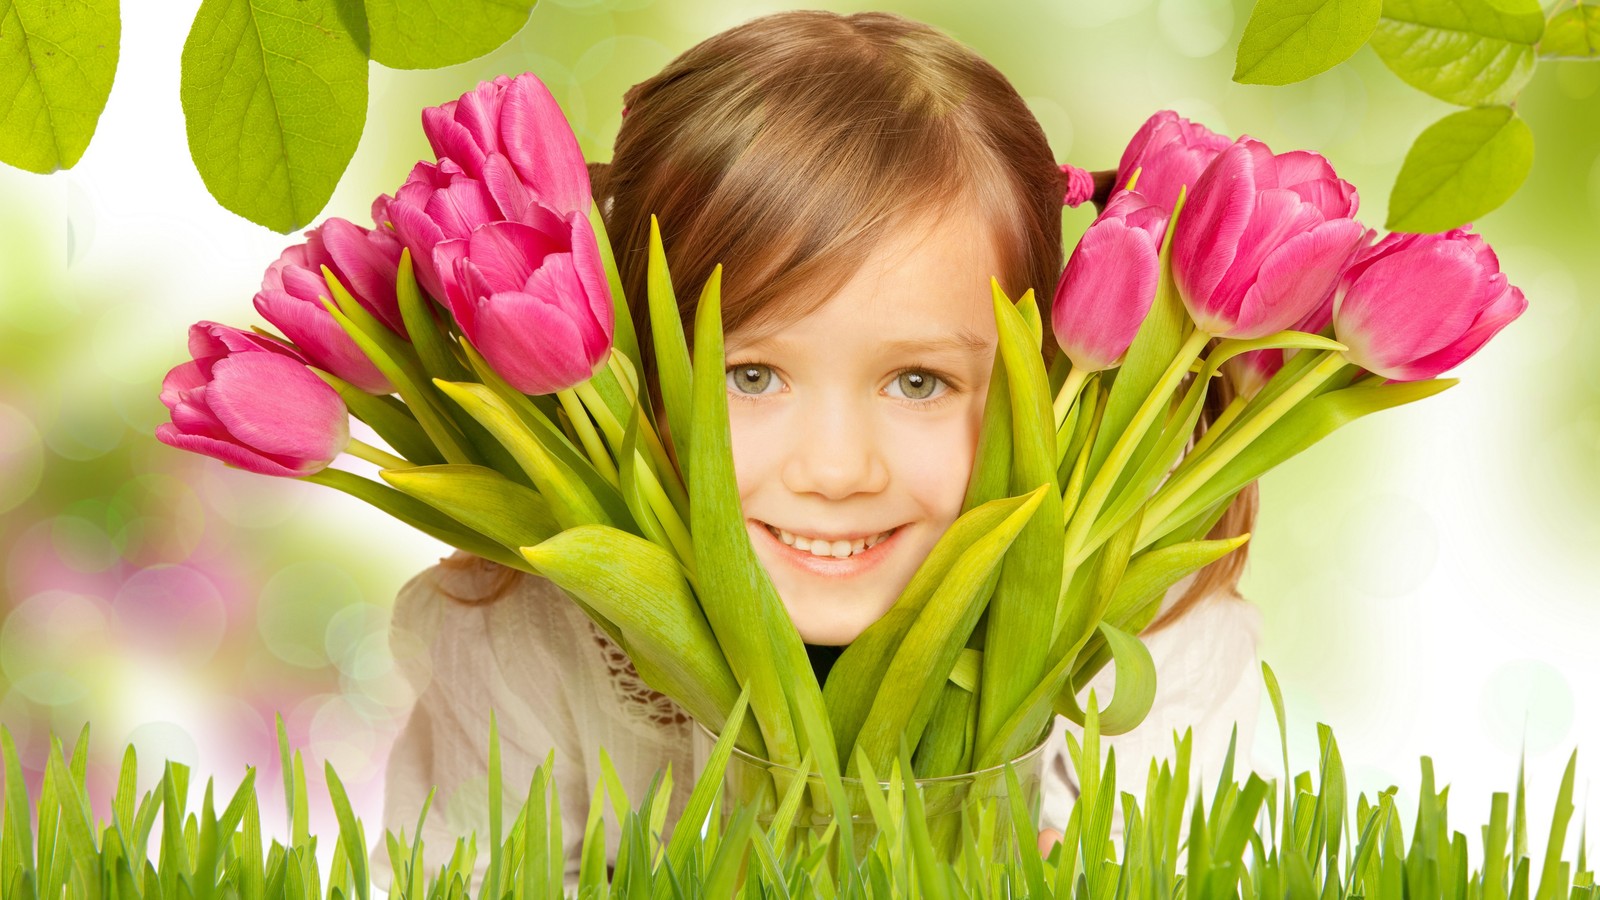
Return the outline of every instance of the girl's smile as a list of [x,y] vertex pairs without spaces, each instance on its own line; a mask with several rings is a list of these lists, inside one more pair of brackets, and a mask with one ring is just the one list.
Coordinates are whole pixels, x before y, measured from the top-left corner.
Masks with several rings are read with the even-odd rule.
[[900,526],[862,538],[833,540],[811,539],[776,528],[770,524],[757,522],[756,535],[765,534],[767,540],[778,542],[781,548],[772,551],[792,565],[822,577],[846,578],[862,574],[876,566],[900,545],[894,540],[904,529]]

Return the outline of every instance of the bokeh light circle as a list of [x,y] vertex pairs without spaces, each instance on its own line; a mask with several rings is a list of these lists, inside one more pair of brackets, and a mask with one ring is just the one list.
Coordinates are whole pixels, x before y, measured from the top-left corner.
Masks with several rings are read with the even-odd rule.
[[322,668],[331,662],[327,650],[327,635],[330,623],[341,610],[353,604],[364,603],[359,586],[345,570],[329,562],[313,560],[293,563],[276,572],[262,588],[257,613],[257,627],[267,648],[282,661],[304,668]]
[[33,702],[52,707],[67,706],[87,698],[93,689],[92,662],[108,658],[109,643],[108,614],[102,599],[67,591],[49,590],[25,599],[11,610],[0,629],[0,668],[14,689]]
[[31,418],[18,409],[5,403],[0,403],[0,514],[17,507],[34,494],[41,482],[44,466],[44,450],[43,439]]
[[1232,4],[1226,0],[1160,0],[1157,12],[1157,22],[1160,33],[1172,49],[1185,56],[1200,58],[1211,56],[1228,46],[1232,35],[1234,14]]
[[107,571],[117,563],[119,558],[118,550],[102,527],[94,521],[81,515],[63,514],[50,521],[51,542],[59,559],[65,564],[78,572],[99,573]]
[[229,524],[244,528],[272,528],[289,522],[301,509],[308,491],[298,489],[303,485],[289,483],[286,479],[267,478],[207,460],[195,468],[194,477],[197,491],[206,506]]
[[107,529],[113,542],[125,559],[139,565],[182,562],[190,557],[204,536],[206,521],[205,509],[195,491],[182,480],[168,475],[150,473],[135,477],[114,493],[107,506]]
[[341,779],[347,782],[363,781],[372,778],[384,761],[378,757],[378,742],[370,721],[364,716],[343,696],[329,695],[313,715],[310,724],[310,753],[320,761],[330,763]]
[[123,740],[122,745],[134,745],[136,755],[137,783],[141,785],[153,785],[163,776],[165,762],[179,763],[194,769],[198,767],[200,759],[199,746],[194,736],[180,724],[170,721],[146,721],[133,728]]
[[123,583],[113,603],[119,636],[122,641],[147,653],[153,657],[180,660],[188,664],[202,664],[214,657],[227,630],[228,614],[222,595],[211,579],[200,571],[181,565],[157,565],[136,572]]
[[1529,753],[1539,753],[1555,748],[1566,739],[1573,725],[1574,699],[1571,684],[1562,672],[1547,662],[1534,659],[1520,659],[1501,664],[1484,683],[1479,700],[1480,719],[1485,733],[1499,747],[1509,753],[1519,752],[1525,740]]

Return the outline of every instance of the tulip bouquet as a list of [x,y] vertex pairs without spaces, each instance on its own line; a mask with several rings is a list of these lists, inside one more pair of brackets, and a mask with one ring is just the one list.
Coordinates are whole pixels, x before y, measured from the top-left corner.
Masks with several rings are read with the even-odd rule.
[[[898,766],[928,778],[983,770],[1020,757],[1041,742],[1057,712],[1114,734],[1138,724],[1154,698],[1154,667],[1138,637],[1172,584],[1241,545],[1249,535],[1208,541],[1211,528],[1241,488],[1348,420],[1437,393],[1453,382],[1432,378],[1470,355],[1525,306],[1482,241],[1468,233],[1374,236],[1355,220],[1356,192],[1312,152],[1273,153],[1248,137],[1234,142],[1164,112],[1149,120],[1125,153],[1111,200],[1074,251],[1055,294],[1051,322],[1064,354],[1046,370],[1041,316],[1031,292],[1014,301],[993,285],[999,344],[965,507],[888,612],[845,650],[823,688],[745,533],[731,460],[718,268],[702,287],[691,335],[685,332],[658,229],[653,228],[648,261],[648,315],[658,363],[653,385],[637,370],[638,343],[579,147],[549,91],[532,75],[498,79],[422,115],[437,160],[418,163],[396,194],[376,199],[371,229],[332,218],[269,266],[254,305],[283,335],[202,322],[190,329],[191,360],[170,371],[161,394],[173,417],[156,432],[162,441],[262,474],[302,478],[349,493],[458,548],[555,582],[627,652],[643,678],[715,733],[749,700],[735,737],[740,750],[800,772],[820,772],[827,786],[775,775],[762,794],[784,814],[845,808],[841,775],[873,780]],[[1207,393],[1227,377],[1238,396],[1197,442],[1191,440]],[[1116,668],[1116,694],[1103,709],[1077,697],[1089,677],[1109,663]],[[379,465],[380,482],[329,466],[343,452]],[[387,449],[351,438],[347,415],[367,423]]]

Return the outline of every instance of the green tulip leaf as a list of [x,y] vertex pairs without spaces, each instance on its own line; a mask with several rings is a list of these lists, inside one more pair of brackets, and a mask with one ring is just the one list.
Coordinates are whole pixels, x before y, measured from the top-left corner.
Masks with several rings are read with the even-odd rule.
[[382,470],[380,474],[391,486],[430,505],[461,523],[513,550],[546,540],[561,530],[547,501],[534,490],[511,480],[493,469],[470,465],[436,465]]
[[487,55],[515,35],[528,20],[537,0],[364,0],[371,36],[371,59],[388,67],[399,69],[432,69],[461,63]]
[[[1099,634],[1104,638],[1111,654],[1115,675],[1115,692],[1111,703],[1099,715],[1100,735],[1112,735],[1126,733],[1142,722],[1153,706],[1156,688],[1156,671],[1149,650],[1139,638],[1102,621],[1098,627]],[[1084,721],[1084,713],[1070,688],[1065,688],[1058,694],[1055,704],[1056,712],[1081,725]]]
[[285,234],[306,226],[321,211],[353,155],[364,128],[368,95],[365,23],[359,5],[347,0],[202,0],[182,52],[180,94],[191,156],[208,190],[222,206],[254,222]]
[[956,562],[985,535],[994,532],[1026,499],[1008,497],[991,501],[962,514],[946,529],[889,611],[865,629],[841,654],[824,686],[824,698],[843,759],[853,758],[853,745],[869,710],[881,691],[890,662],[925,605],[939,587],[947,581]]
[[[979,746],[989,744],[998,728],[1046,670],[1062,575],[1064,517],[1060,502],[1050,502],[1028,521],[1015,541],[1015,550],[1000,562],[999,578],[987,610],[985,667],[979,702]],[[1013,460],[1008,493],[1018,497],[1045,486],[1053,497],[1061,496],[1056,481],[1055,427],[1046,371],[1026,319],[991,279],[992,300],[999,340],[996,358],[1003,361],[992,377],[1007,380],[1011,406]]]
[[1536,62],[1535,46],[1545,30],[1543,12],[1534,0],[1383,0],[1383,16],[1371,37],[1371,45],[1386,65],[1410,85],[1440,99],[1465,107],[1512,102],[1531,76]]
[[[739,686],[673,553],[647,540],[610,527],[591,525],[561,531],[539,544],[522,548],[523,557],[542,575],[620,629],[623,646],[647,683],[680,703],[693,717],[719,732],[739,697]],[[747,722],[739,741],[759,753],[763,749],[753,722]]]
[[53,0],[0,0],[0,161],[41,175],[75,165],[88,147],[110,93],[118,62],[120,43],[120,0],[82,0],[70,4]]
[[1508,106],[1490,106],[1461,111],[1448,116],[1423,131],[1407,154],[1391,194],[1389,216],[1385,227],[1393,231],[1428,233],[1456,228],[1500,206],[1520,187],[1531,169],[1533,158],[1533,136],[1527,124]]
[[405,404],[393,396],[378,396],[367,393],[332,374],[313,368],[313,372],[334,387],[344,401],[351,414],[371,427],[380,438],[408,461],[420,465],[444,464],[445,459]]
[[1367,41],[1378,23],[1383,4],[1381,0],[1258,0],[1245,27],[1236,56],[1235,82],[1249,84],[1283,85],[1300,81],[1325,71],[1347,59]]
[[[876,769],[888,770],[902,739],[916,747],[940,694],[940,685],[948,679],[985,605],[993,572],[1009,558],[1007,552],[1041,510],[1057,505],[1044,503],[1051,485],[1041,485],[1025,497],[997,527],[982,536],[962,553],[911,625],[877,687],[876,696],[857,738],[855,752],[863,752]],[[1022,695],[1031,685],[1015,673],[983,673],[980,690],[990,678],[1011,678],[1023,686]],[[992,649],[984,654],[984,660],[1003,651]],[[1048,632],[1040,638],[1048,650]]]
[[1546,58],[1566,58],[1593,59],[1600,58],[1600,5],[1581,3],[1575,7],[1562,11],[1550,19],[1538,47],[1540,56]]
[[[721,266],[717,266],[707,281],[696,312],[693,364],[694,376],[691,423],[695,451],[689,455],[690,528],[700,582],[702,607],[739,683],[751,687],[751,706],[771,760],[793,765],[805,753],[796,713],[789,701],[809,685],[821,703],[820,688],[782,601],[752,547],[741,506],[732,459],[721,310]],[[830,748],[816,756],[837,761],[837,753]],[[796,668],[789,637],[804,669]]]
[[652,215],[647,277],[649,310],[652,329],[652,342],[662,399],[666,412],[667,425],[678,461],[688,460],[691,444],[690,412],[693,393],[692,370],[681,316],[674,292],[656,217]]
[[330,468],[301,478],[307,481],[334,488],[364,501],[393,517],[435,538],[464,551],[524,572],[531,571],[531,566],[517,553],[465,526],[427,504],[393,488],[347,472]]

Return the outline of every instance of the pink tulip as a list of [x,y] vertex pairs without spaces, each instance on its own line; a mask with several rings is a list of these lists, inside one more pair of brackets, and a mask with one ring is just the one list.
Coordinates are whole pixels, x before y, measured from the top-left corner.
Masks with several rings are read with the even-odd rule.
[[416,278],[424,290],[437,300],[444,297],[443,283],[433,261],[433,249],[446,240],[465,240],[477,226],[506,218],[482,183],[465,175],[455,163],[447,160],[437,165],[419,161],[392,199],[380,197],[397,238],[410,250]]
[[1125,150],[1118,167],[1116,184],[1120,188],[1125,185],[1136,169],[1141,171],[1136,188],[1153,204],[1170,213],[1175,207],[1180,188],[1187,185],[1192,191],[1200,175],[1211,161],[1232,143],[1231,139],[1215,133],[1168,110],[1163,110],[1150,117],[1137,132]]
[[372,394],[390,394],[395,389],[326,310],[321,300],[333,296],[321,268],[327,267],[361,305],[397,334],[405,335],[394,287],[401,249],[399,241],[384,229],[367,230],[337,217],[306,233],[306,243],[287,247],[266,272],[254,302],[258,312],[282,331],[305,355],[310,362]]
[[546,205],[562,213],[590,210],[591,192],[587,169],[580,147],[561,109],[546,86],[530,72],[512,79],[502,75],[455,100],[422,111],[423,129],[440,162],[451,161],[468,176],[487,183],[494,177],[485,164],[495,154],[508,160],[516,178],[532,189]]
[[1276,333],[1305,318],[1332,293],[1345,266],[1366,232],[1353,218],[1358,199],[1353,186],[1337,177],[1322,156],[1301,150],[1275,155],[1263,144],[1245,136],[1221,153],[1199,177],[1177,222],[1172,251],[1174,279],[1189,313],[1202,332],[1220,337],[1250,339]]
[[1059,345],[1079,370],[1096,371],[1119,366],[1148,312],[1155,294],[1160,272],[1159,251],[1169,213],[1149,203],[1140,191],[1125,191],[1117,193],[1077,244],[1057,286],[1052,307],[1052,326]]
[[1393,382],[1429,379],[1460,364],[1527,308],[1526,298],[1500,271],[1496,254],[1479,236],[1460,227],[1442,234],[1391,234],[1358,256],[1343,277],[1332,315],[1337,339],[1348,346],[1347,359]]
[[574,211],[564,217],[542,209],[533,223],[503,222],[479,226],[468,240],[442,243],[437,261],[450,275],[445,284],[446,299],[465,336],[509,383],[528,394],[550,394],[587,380],[609,352],[613,336],[613,316],[608,286],[597,256],[597,243],[586,214]]
[[251,333],[207,321],[190,326],[189,347],[193,360],[173,368],[164,379],[160,399],[171,411],[171,421],[157,426],[156,437],[168,445],[206,455],[258,474],[297,477],[319,472],[341,453],[349,440],[347,409],[335,390],[309,370],[292,348]]

